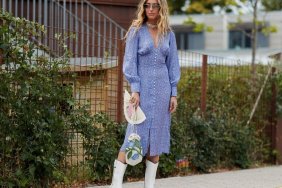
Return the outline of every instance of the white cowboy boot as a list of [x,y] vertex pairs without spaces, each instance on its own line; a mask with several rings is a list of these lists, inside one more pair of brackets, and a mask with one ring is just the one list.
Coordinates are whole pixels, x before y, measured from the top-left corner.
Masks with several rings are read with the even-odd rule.
[[115,160],[114,165],[113,175],[112,179],[112,183],[110,187],[111,188],[122,188],[123,178],[127,165],[128,164],[125,164],[117,160]]
[[148,160],[146,160],[146,165],[145,180],[145,188],[154,188],[155,181],[156,175],[157,170],[158,166],[159,163],[154,163]]

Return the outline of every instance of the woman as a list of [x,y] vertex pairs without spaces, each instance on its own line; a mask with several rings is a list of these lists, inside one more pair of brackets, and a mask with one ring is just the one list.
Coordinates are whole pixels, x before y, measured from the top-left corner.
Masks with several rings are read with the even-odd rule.
[[[141,142],[143,150],[143,155],[147,155],[146,156],[145,188],[153,188],[154,186],[156,173],[158,165],[159,157],[162,153],[169,153],[170,143],[170,134],[171,114],[176,110],[177,104],[177,84],[180,78],[180,71],[175,36],[168,23],[168,6],[166,0],[141,0],[138,7],[137,18],[132,24],[126,36],[126,47],[125,51],[123,71],[126,78],[130,83],[132,95],[131,102],[136,106],[140,105],[146,116],[146,120],[142,123],[136,126],[138,134],[141,136]],[[122,188],[122,182],[124,173],[127,166],[125,160],[125,150],[128,137],[133,129],[128,128],[126,134],[124,142],[120,150],[117,161],[115,159],[113,178],[111,188]]]

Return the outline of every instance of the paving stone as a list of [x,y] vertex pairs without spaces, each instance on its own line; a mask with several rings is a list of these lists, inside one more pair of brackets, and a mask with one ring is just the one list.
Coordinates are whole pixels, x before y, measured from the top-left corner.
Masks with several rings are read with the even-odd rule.
[[[240,170],[224,172],[207,174],[199,175],[194,175],[182,177],[174,177],[161,179],[157,179],[156,182],[155,188],[282,188],[282,166],[272,166],[268,167],[258,168],[252,169]],[[138,181],[140,182],[124,183],[123,188],[144,188],[144,181]],[[92,185],[87,188],[109,188],[109,186],[97,186]]]

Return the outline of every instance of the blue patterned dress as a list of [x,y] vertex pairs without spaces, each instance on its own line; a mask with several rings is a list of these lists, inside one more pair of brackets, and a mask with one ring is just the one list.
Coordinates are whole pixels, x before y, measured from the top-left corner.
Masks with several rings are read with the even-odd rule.
[[[148,28],[145,24],[135,33],[136,28],[132,28],[129,32],[126,42],[126,46],[124,59],[123,72],[131,87],[131,92],[140,92],[140,106],[146,116],[146,120],[142,123],[137,125],[137,132],[141,137],[141,141],[144,156],[149,152],[150,156],[155,156],[164,153],[169,153],[170,145],[170,133],[171,115],[169,111],[170,97],[177,95],[177,84],[180,78],[180,70],[176,42],[174,33],[170,32],[159,40],[158,46],[155,48],[153,40]],[[128,137],[133,131],[130,125],[128,126],[123,144],[120,151],[125,151]]]

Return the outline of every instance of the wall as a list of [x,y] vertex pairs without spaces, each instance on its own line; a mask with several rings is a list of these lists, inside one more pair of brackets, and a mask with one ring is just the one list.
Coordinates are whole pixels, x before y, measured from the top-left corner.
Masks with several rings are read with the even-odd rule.
[[139,2],[139,0],[89,0],[89,1],[108,16],[114,20],[124,28],[127,30],[132,20],[135,16],[135,13],[137,9],[137,6]]

